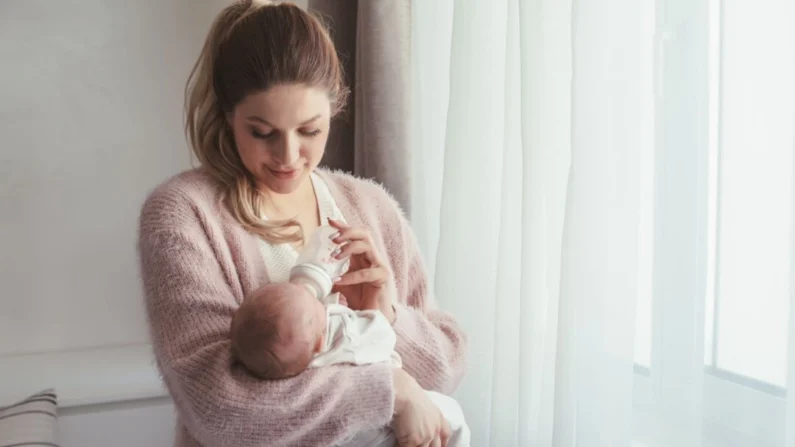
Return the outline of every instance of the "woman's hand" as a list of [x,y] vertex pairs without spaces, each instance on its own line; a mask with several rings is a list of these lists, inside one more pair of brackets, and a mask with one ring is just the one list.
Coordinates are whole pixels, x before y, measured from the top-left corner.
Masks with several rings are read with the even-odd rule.
[[424,391],[411,376],[401,369],[396,368],[393,373],[395,393],[395,413],[391,426],[397,439],[398,447],[446,447],[448,440],[451,435],[451,429],[438,407],[427,397]]
[[332,237],[332,241],[341,245],[335,258],[344,259],[350,256],[350,266],[348,272],[341,277],[336,279],[334,289],[345,296],[350,308],[356,310],[380,310],[387,318],[390,323],[394,322],[395,316],[388,285],[390,274],[386,263],[378,252],[369,232],[363,229],[351,227],[341,222],[329,219],[330,225],[339,230],[338,234]]

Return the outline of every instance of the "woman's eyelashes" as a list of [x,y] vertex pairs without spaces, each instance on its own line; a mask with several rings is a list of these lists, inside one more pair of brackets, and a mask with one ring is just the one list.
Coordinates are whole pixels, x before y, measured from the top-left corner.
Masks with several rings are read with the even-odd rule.
[[[255,129],[251,129],[251,133],[254,138],[266,140],[275,138],[279,132],[275,130],[272,130],[268,132],[261,132]],[[318,135],[321,133],[321,129],[301,129],[297,131],[301,136],[308,137],[313,137]]]
[[265,140],[273,138],[276,134],[276,132],[275,131],[271,131],[266,133],[262,133],[256,130],[257,129],[252,129],[251,133],[254,138],[262,139]]

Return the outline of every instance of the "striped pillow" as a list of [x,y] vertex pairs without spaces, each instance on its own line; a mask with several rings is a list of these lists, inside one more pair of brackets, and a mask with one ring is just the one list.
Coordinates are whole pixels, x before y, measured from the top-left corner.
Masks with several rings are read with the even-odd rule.
[[55,442],[57,417],[56,412],[57,402],[54,390],[48,389],[12,405],[0,409],[0,447],[45,446],[58,446]]

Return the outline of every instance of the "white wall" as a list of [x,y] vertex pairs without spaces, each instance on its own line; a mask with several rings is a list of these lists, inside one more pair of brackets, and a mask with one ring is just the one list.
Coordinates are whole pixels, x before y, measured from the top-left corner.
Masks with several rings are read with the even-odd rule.
[[[134,2],[119,0],[0,0],[0,211],[0,406],[47,387],[55,387],[59,397],[59,443],[64,447],[115,447],[164,446],[172,444],[175,421],[174,409],[152,364],[141,298],[135,247],[137,215],[144,197],[159,182],[192,164],[182,130],[183,86],[213,18],[228,0],[145,0]],[[307,0],[294,2],[306,8]]]
[[[64,447],[114,447],[163,446],[172,444],[175,421],[174,408],[164,391],[152,363],[140,291],[135,246],[137,216],[144,197],[158,182],[192,165],[182,129],[183,86],[214,16],[229,0],[60,0],[0,0],[0,217],[0,406],[50,386],[59,394],[59,443]],[[306,8],[307,0],[294,2]]]
[[147,400],[69,408],[61,411],[59,415],[59,442],[61,447],[140,447],[144,446],[163,447],[172,445],[175,421],[173,406],[167,397]]
[[147,339],[134,249],[138,211],[147,192],[164,178],[189,166],[189,153],[181,130],[182,92],[185,79],[202,43],[201,39],[217,6],[210,2],[148,0],[135,2],[96,0],[65,1],[25,0],[3,0],[0,4],[0,129],[2,140],[0,216],[0,279],[3,307],[0,316],[0,354],[82,349],[98,346],[146,343]]
[[158,182],[191,165],[182,129],[183,86],[214,14],[228,2],[220,0],[59,0],[0,0],[0,283],[0,405],[53,385],[67,408],[60,409],[61,446],[69,447],[171,445],[174,425],[173,406],[165,395],[151,364],[135,252],[137,216],[144,197]]

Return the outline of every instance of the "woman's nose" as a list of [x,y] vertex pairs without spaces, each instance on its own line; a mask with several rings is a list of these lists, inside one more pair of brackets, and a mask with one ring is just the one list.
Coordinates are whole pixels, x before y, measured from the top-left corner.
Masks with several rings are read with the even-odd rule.
[[274,155],[276,159],[282,166],[289,167],[293,166],[298,160],[300,153],[300,140],[292,133],[286,133],[284,137],[280,140],[277,151]]

